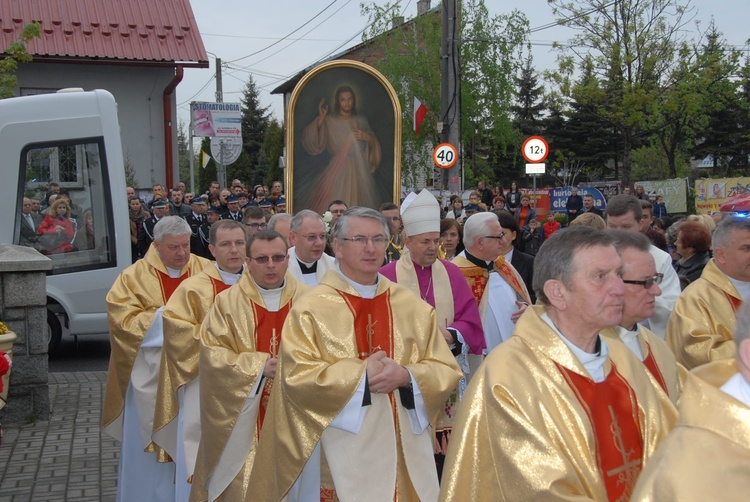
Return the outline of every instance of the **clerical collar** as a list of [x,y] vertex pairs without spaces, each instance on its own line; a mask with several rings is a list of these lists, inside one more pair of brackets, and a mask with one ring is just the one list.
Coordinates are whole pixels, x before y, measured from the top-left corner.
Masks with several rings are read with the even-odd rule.
[[335,268],[338,273],[354,288],[361,297],[368,299],[374,298],[376,294],[379,281],[379,275],[374,285],[364,285],[356,282],[352,280],[344,274],[341,270],[339,266],[338,259],[335,263]]
[[181,269],[176,269],[164,266],[167,270],[170,277],[171,278],[179,278],[181,275]]
[[750,296],[750,282],[740,281],[727,276],[730,281],[734,286],[740,295],[743,301],[747,301]]
[[297,261],[300,267],[302,274],[312,274],[316,273],[317,269],[317,261],[313,261],[310,265],[297,258]]
[[579,348],[563,335],[555,325],[549,316],[546,312],[540,316],[554,331],[561,339],[581,363],[594,381],[597,383],[604,381],[605,377],[604,369],[604,365],[608,359],[608,347],[606,343],[602,338],[601,335],[597,335],[597,340],[594,353],[589,353]]
[[237,274],[228,272],[222,270],[216,262],[215,266],[221,277],[223,282],[228,285],[232,285],[236,284],[242,275],[244,271],[244,265]]
[[476,257],[471,254],[468,250],[464,250],[464,254],[469,261],[479,267],[486,269],[490,271],[494,270],[494,262],[492,261],[487,262]]
[[750,407],[750,383],[744,378],[742,374],[738,372],[727,381],[721,388],[722,391],[746,405],[746,406]]
[[625,345],[642,361],[646,358],[643,354],[638,337],[640,331],[637,323],[634,330],[630,330],[621,326],[615,326],[614,330]]
[[275,312],[279,311],[281,298],[285,284],[285,279],[278,288],[266,289],[257,284],[253,278],[253,281],[257,288],[265,304],[266,309],[270,312]]

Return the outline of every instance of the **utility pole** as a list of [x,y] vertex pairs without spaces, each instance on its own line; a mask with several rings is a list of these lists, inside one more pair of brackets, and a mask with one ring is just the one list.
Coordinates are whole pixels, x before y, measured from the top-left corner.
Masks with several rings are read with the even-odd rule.
[[458,22],[457,5],[457,0],[443,0],[441,59],[441,120],[442,128],[440,141],[454,145],[459,153],[459,161],[454,167],[442,171],[441,189],[458,192],[461,188],[460,183],[460,167],[463,163],[461,158],[463,154],[459,141],[460,121],[460,74],[457,39],[460,27]]
[[[221,189],[226,188],[227,184],[226,167],[224,164],[224,142],[221,140],[220,145],[219,165],[218,174],[218,179]],[[223,102],[222,75],[221,66],[221,59],[216,57],[216,91],[215,96],[218,103]]]

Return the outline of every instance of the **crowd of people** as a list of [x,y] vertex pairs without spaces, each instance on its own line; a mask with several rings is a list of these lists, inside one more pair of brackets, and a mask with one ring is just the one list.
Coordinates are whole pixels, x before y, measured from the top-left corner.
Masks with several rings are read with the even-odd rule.
[[750,294],[750,220],[729,215],[722,219],[657,217],[653,203],[631,194],[613,195],[600,215],[575,192],[565,227],[549,213],[542,218],[514,182],[508,193],[479,184],[466,206],[459,197],[442,204],[428,190],[410,194],[399,204],[385,202],[376,210],[333,199],[323,215],[305,208],[287,215],[282,184],[248,190],[236,179],[227,190],[213,185],[204,197],[155,186],[148,205],[133,194],[129,197],[134,264],[120,275],[107,297],[112,349],[102,421],[103,431],[121,441],[117,500],[524,500],[541,499],[638,500],[740,500],[750,486],[746,465],[750,457],[750,326],[750,308],[743,304]]

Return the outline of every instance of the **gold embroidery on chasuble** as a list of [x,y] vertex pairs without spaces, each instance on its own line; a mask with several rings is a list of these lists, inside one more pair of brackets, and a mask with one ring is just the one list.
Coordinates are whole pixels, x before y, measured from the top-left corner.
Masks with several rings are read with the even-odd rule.
[[592,380],[555,363],[575,394],[585,411],[594,431],[597,464],[606,488],[609,502],[628,501],[635,485],[636,479],[642,468],[643,444],[638,415],[637,399],[633,390],[612,363],[611,371],[603,382],[596,383]]
[[[282,327],[291,307],[292,301],[290,301],[275,312],[271,312],[254,302],[250,302],[253,309],[253,314],[256,321],[255,326],[255,344],[257,352],[269,353],[272,358],[276,357],[279,351],[279,347],[281,340]],[[261,400],[258,413],[256,432],[256,436],[259,437],[265,417],[269,400],[273,386],[273,379],[266,378],[261,395]]]

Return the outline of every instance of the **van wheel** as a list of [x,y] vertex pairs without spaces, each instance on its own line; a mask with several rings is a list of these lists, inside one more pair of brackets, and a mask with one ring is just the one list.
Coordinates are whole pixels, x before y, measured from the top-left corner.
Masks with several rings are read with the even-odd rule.
[[53,354],[59,347],[62,337],[62,327],[55,313],[48,309],[47,310],[48,343],[48,354]]

